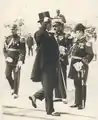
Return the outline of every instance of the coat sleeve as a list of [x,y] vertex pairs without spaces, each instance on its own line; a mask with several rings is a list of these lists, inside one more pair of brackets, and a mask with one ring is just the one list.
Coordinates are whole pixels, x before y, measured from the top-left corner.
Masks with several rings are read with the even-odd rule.
[[40,44],[42,39],[41,39],[43,36],[46,29],[46,24],[48,23],[43,23],[39,30],[35,33],[34,37],[37,44],[38,46]]
[[92,47],[92,43],[87,43],[85,47],[86,53],[86,55],[83,59],[84,63],[88,63],[86,64],[90,63],[93,58],[94,55]]
[[19,57],[19,61],[22,61],[24,63],[25,62],[26,50],[25,41],[21,40],[20,41],[20,50]]

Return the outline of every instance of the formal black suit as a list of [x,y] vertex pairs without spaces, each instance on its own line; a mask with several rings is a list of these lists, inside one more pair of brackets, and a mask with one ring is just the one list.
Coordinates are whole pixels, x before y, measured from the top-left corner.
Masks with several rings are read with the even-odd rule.
[[[31,78],[33,81],[41,81],[42,83],[43,88],[44,92],[45,102],[46,106],[46,110],[47,114],[51,114],[54,110],[53,105],[53,90],[56,86],[58,82],[57,74],[58,70],[57,71],[59,56],[59,50],[58,45],[53,35],[50,33],[45,29],[45,24],[47,23],[44,23],[40,29],[41,30],[37,31],[35,36],[38,48],[37,59],[36,62],[37,60],[39,65],[40,66],[35,65],[35,67],[37,66],[37,70],[36,68],[34,68],[33,67]],[[38,78],[36,79],[35,75],[37,73],[37,75],[37,76],[39,75],[40,77],[36,77]],[[38,71],[39,71],[38,73],[33,71],[35,71],[35,70],[34,69],[36,69],[37,72]],[[39,54],[40,57],[38,57]],[[34,63],[36,64],[37,64],[38,63]],[[39,59],[41,60],[38,60]],[[39,80],[38,79],[39,78]]]

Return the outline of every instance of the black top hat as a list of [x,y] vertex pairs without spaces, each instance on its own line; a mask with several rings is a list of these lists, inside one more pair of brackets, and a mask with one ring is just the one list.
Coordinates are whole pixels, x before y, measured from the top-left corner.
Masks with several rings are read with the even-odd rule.
[[75,33],[77,31],[83,31],[83,33],[86,28],[82,23],[78,23],[75,27],[74,31],[75,29]]
[[49,11],[47,11],[37,14],[39,15],[39,19],[38,22],[43,22],[44,21],[44,17],[48,17],[51,18],[50,15]]

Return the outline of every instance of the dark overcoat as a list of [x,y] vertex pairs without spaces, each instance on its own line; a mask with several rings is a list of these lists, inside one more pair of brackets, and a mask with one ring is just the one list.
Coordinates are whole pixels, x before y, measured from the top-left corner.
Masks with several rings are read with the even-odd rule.
[[31,76],[32,81],[37,82],[38,82],[42,81],[42,77],[41,79],[43,73],[49,74],[46,76],[51,76],[46,78],[49,79],[46,81],[50,81],[51,85],[54,84],[58,83],[57,82],[57,71],[58,71],[57,69],[59,57],[59,48],[57,43],[55,39],[53,34],[48,32],[44,29],[44,24],[35,34],[35,39],[37,44],[38,50],[37,48],[37,53],[34,64],[32,71]]

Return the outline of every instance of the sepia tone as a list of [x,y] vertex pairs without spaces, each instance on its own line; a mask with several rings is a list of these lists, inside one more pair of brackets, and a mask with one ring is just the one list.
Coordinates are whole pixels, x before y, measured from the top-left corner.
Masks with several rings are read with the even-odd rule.
[[[62,119],[71,120],[97,120],[98,118],[98,97],[97,93],[98,89],[97,83],[98,83],[97,79],[97,75],[98,57],[95,61],[94,58],[89,65],[89,70],[87,84],[87,98],[86,105],[85,109],[79,110],[78,111],[75,107],[74,109],[70,107],[74,102],[75,94],[74,96],[75,90],[73,80],[67,77],[67,96],[68,102],[69,103],[65,104],[61,102],[55,102],[54,105],[55,110],[61,114],[61,116],[50,116],[46,114],[45,105],[45,100],[41,101],[37,100],[37,108],[34,108],[31,103],[31,101],[27,98],[31,95],[32,95],[40,89],[42,88],[42,86],[40,82],[33,82],[30,78],[32,70],[32,69],[36,55],[36,48],[35,39],[34,42],[33,52],[31,56],[28,56],[28,48],[26,44],[26,53],[25,64],[22,66],[20,74],[19,93],[19,97],[16,99],[13,98],[10,93],[10,87],[7,80],[6,81],[5,72],[5,60],[3,52],[3,49],[5,38],[11,34],[10,27],[7,26],[14,24],[13,23],[13,21],[17,23],[20,19],[23,23],[22,27],[19,29],[19,33],[22,37],[27,38],[27,35],[30,33],[34,40],[34,33],[38,30],[39,26],[38,20],[39,20],[38,14],[45,11],[49,11],[51,16],[52,17],[56,16],[56,11],[58,8],[65,17],[68,25],[74,26],[79,23],[81,23],[85,25],[86,26],[92,26],[96,28],[96,32],[98,37],[98,1],[96,0],[42,0],[9,0],[0,0],[0,12],[1,16],[0,21],[0,65],[1,63],[0,72],[1,77],[0,84],[0,120],[31,120],[29,119],[36,120],[64,120]],[[98,47],[98,40],[96,40],[95,44],[94,49],[97,55]],[[67,75],[69,72],[70,66],[68,66]]]

